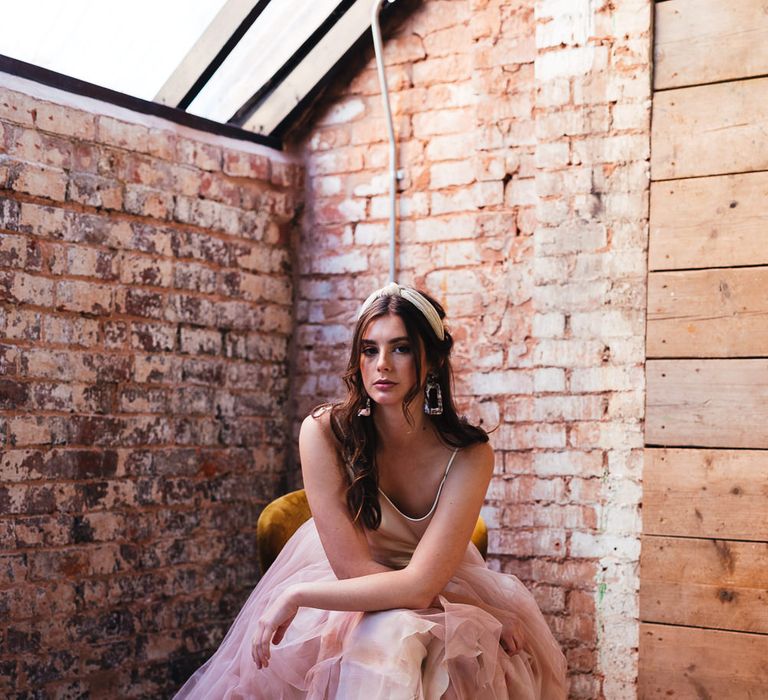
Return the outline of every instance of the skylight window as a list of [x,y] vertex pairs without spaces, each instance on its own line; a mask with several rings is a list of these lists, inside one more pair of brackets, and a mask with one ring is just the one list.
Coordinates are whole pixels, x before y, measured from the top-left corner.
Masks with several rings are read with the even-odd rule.
[[3,3],[0,37],[0,53],[7,56],[136,97],[151,100],[227,0],[132,0],[125,2],[98,0],[25,0]]
[[[234,137],[277,141],[360,38],[370,31],[372,0],[139,0],[117,2],[113,0],[23,0],[3,6],[0,49],[2,69],[83,94],[95,92],[93,85],[115,91],[99,98],[119,102],[135,98],[133,109],[153,113],[161,109],[166,118],[208,129],[226,131]],[[42,78],[25,63],[55,72]],[[84,86],[68,78],[86,81]]]

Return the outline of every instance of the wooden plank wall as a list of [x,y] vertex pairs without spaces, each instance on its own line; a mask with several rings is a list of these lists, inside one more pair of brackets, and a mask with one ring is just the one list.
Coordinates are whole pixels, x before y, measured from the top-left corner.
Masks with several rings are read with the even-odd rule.
[[640,698],[768,698],[768,6],[764,0],[668,0],[656,2],[647,337],[647,409],[640,598]]

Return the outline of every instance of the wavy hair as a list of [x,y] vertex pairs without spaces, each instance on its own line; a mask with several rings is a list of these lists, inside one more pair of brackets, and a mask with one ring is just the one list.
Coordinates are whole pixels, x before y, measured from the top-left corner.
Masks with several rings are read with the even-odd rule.
[[[418,381],[405,396],[402,405],[403,413],[409,423],[413,422],[408,406],[417,395],[423,394],[425,387],[422,381],[422,357],[426,358],[441,388],[443,403],[443,414],[427,416],[446,445],[457,448],[488,441],[488,433],[458,416],[453,399],[453,378],[450,360],[453,338],[446,328],[444,340],[439,339],[423,314],[402,296],[379,296],[360,317],[355,327],[348,364],[343,377],[347,390],[347,397],[341,402],[331,406],[331,427],[340,447],[340,454],[346,473],[347,485],[346,502],[353,521],[360,521],[369,529],[377,529],[381,521],[378,487],[378,472],[375,459],[376,449],[376,434],[372,419],[357,415],[368,399],[364,388],[360,367],[361,343],[364,332],[372,320],[388,314],[396,315],[402,319],[412,348]],[[437,301],[427,294],[420,292],[435,308],[441,319],[445,319],[445,310]]]

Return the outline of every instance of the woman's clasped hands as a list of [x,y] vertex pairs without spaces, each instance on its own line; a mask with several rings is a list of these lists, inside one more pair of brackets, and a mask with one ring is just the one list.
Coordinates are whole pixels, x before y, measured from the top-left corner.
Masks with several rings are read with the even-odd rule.
[[271,601],[258,621],[251,642],[252,658],[259,669],[268,667],[271,651],[271,644],[279,644],[299,609],[296,593],[297,586],[293,586],[284,590]]

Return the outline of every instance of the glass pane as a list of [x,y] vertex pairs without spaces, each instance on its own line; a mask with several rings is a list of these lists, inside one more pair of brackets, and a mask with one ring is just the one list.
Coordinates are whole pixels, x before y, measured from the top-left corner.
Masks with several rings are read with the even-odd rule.
[[128,3],[108,0],[18,0],[3,3],[0,37],[0,53],[24,61],[102,86],[144,99],[151,100],[227,0],[132,0]]
[[227,122],[246,101],[262,87],[324,21],[338,4],[338,0],[272,0],[224,62],[186,110],[190,112],[217,121]]

